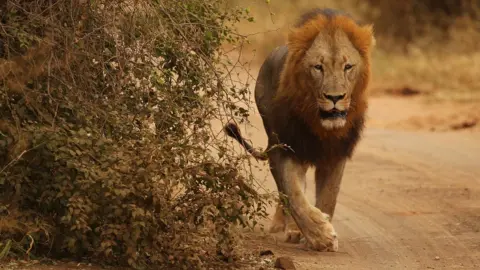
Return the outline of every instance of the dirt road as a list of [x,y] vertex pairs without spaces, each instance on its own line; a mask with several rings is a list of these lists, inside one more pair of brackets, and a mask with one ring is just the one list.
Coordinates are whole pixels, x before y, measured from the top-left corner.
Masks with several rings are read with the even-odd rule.
[[[372,98],[368,126],[352,160],[347,166],[333,223],[339,235],[339,253],[320,253],[302,250],[300,246],[284,243],[282,234],[270,235],[259,232],[249,235],[246,244],[248,248],[256,250],[272,250],[276,256],[289,256],[293,258],[297,269],[480,269],[480,133],[471,131],[453,132],[406,131],[383,128],[389,123],[398,122],[402,115],[402,110],[392,106],[419,102],[398,98]],[[251,120],[256,129],[250,127],[246,133],[256,147],[264,147],[266,140],[259,116],[255,115]],[[257,172],[258,179],[266,179],[265,186],[276,191],[274,183],[268,172],[266,164],[261,164],[262,169]],[[309,198],[313,203],[314,184],[312,171],[309,170],[307,191]],[[404,106],[403,111],[413,112]]]

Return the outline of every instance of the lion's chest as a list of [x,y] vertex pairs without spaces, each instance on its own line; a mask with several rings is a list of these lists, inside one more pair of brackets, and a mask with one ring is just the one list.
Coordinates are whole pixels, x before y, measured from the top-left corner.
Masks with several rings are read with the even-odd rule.
[[335,136],[328,136],[320,137],[314,134],[307,126],[304,122],[298,119],[291,118],[282,125],[276,125],[274,132],[275,137],[274,142],[277,143],[286,144],[288,153],[301,161],[306,162],[311,164],[315,164],[335,161],[340,158],[351,157],[354,149],[360,137],[363,126],[363,118],[357,120],[351,128],[347,131],[346,135],[340,138]]

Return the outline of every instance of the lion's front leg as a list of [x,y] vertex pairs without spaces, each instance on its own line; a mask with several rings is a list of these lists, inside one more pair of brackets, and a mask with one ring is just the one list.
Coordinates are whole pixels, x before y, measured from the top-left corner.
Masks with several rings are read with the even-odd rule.
[[321,164],[317,165],[315,173],[316,193],[316,199],[315,206],[324,213],[329,214],[330,221],[332,220],[336,205],[342,179],[346,162],[346,159],[343,159],[338,162],[334,164],[329,164],[329,166]]
[[338,251],[338,241],[336,237],[336,232],[325,214],[309,203],[303,191],[302,184],[305,180],[307,167],[284,155],[281,151],[276,151],[270,154],[271,169],[279,190],[285,194],[288,199],[288,209],[299,230],[304,236],[308,246],[316,250],[323,251]]

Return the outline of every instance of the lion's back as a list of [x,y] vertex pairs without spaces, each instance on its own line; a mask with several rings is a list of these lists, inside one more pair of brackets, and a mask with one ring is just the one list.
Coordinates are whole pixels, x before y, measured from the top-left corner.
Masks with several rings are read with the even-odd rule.
[[271,53],[267,56],[262,65],[258,74],[257,79],[255,90],[255,98],[256,102],[259,112],[263,115],[269,114],[269,109],[271,108],[271,104],[272,100],[276,93],[278,89],[280,77],[281,72],[285,62],[288,51],[287,45],[283,45],[273,49]]

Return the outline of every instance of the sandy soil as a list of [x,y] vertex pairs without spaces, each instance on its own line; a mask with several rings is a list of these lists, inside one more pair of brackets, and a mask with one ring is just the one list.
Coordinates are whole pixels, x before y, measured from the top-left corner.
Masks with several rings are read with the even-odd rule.
[[[353,158],[347,165],[333,223],[339,235],[339,253],[321,253],[303,250],[299,246],[285,243],[282,234],[270,235],[259,232],[249,234],[245,243],[246,247],[253,250],[271,250],[277,256],[290,256],[298,269],[480,269],[480,134],[477,127],[453,131],[449,131],[453,125],[464,120],[459,118],[476,119],[477,115],[461,115],[480,104],[450,104],[434,102],[425,103],[422,98],[386,96],[372,98],[370,104],[368,126]],[[255,147],[265,147],[266,139],[258,114],[250,118],[254,127],[243,133],[251,139]],[[265,186],[271,190],[276,190],[274,182],[268,172],[266,164],[262,163],[256,174],[259,179],[265,179]],[[309,170],[307,192],[312,203],[314,196],[313,173]]]

